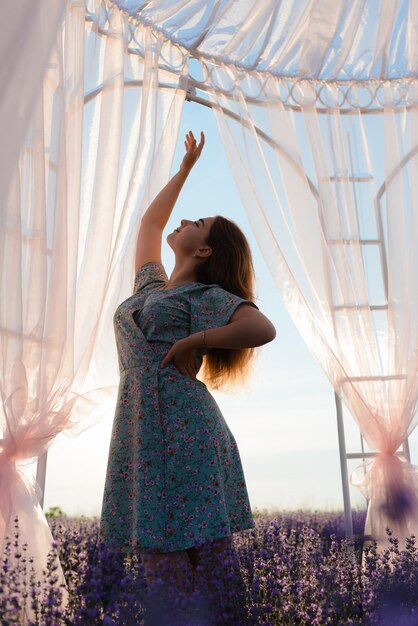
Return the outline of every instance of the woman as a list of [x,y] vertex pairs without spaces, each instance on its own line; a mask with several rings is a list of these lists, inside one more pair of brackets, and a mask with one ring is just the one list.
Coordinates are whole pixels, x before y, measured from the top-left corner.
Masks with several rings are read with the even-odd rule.
[[275,328],[251,301],[253,273],[250,251],[244,236],[235,224],[219,216],[185,220],[166,238],[175,255],[175,266],[168,280],[161,262],[162,234],[183,184],[200,155],[204,144],[203,132],[199,145],[190,131],[185,140],[186,153],[179,171],[153,201],[142,218],[137,243],[134,294],[118,307],[114,319],[121,375],[118,401],[111,441],[100,528],[100,538],[116,543],[127,554],[139,553],[149,576],[168,566],[179,588],[185,589],[184,571],[205,571],[202,555],[224,550],[230,545],[232,533],[254,526],[239,454],[234,438],[207,387],[195,378],[204,359],[205,381],[217,387],[239,376],[245,369],[253,348],[275,339]]

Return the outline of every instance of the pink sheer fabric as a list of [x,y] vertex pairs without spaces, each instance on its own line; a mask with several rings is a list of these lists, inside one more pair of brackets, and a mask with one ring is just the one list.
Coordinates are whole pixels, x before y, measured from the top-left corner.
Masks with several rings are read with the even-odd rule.
[[[0,79],[3,86],[0,95],[0,136],[3,142],[8,138],[7,149],[0,152],[0,197],[4,198],[8,189],[27,127],[33,102],[39,95],[46,63],[55,40],[57,29],[65,9],[66,0],[58,0],[51,5],[44,3],[34,3],[29,0],[22,0],[17,3],[10,3],[4,17],[7,27],[0,40],[0,57],[2,61],[0,69]],[[26,96],[17,98],[23,91]]]
[[336,3],[332,0],[291,0],[250,3],[245,0],[150,0],[116,0],[132,17],[134,25],[149,24],[157,31],[185,46],[200,63],[190,64],[192,88],[210,93],[222,138],[248,215],[281,293],[300,332],[357,421],[370,447],[379,453],[371,464],[362,487],[371,498],[366,529],[381,539],[387,524],[401,537],[417,531],[418,507],[415,468],[394,453],[416,424],[417,395],[418,314],[415,290],[417,275],[417,125],[418,11],[416,3],[389,0]]
[[360,487],[371,497],[366,530],[383,541],[386,524],[401,538],[418,530],[417,470],[395,453],[415,426],[418,391],[417,360],[418,349],[417,260],[417,126],[418,10],[415,3],[387,0],[336,3],[332,0],[291,0],[250,3],[245,0],[150,0],[116,0],[132,16],[134,25],[149,24],[157,31],[185,46],[200,63],[190,64],[190,87],[209,93],[234,176],[256,236],[281,293],[300,332],[357,421],[370,447],[378,453]]
[[396,93],[391,85],[385,85],[386,107],[377,115],[352,106],[347,116],[335,105],[319,112],[312,97],[311,81],[299,86],[300,109],[287,109],[281,101],[281,82],[273,77],[267,79],[257,102],[245,96],[249,80],[247,75],[230,67],[211,68],[212,76],[211,98],[220,131],[243,203],[268,265],[289,311],[301,334],[356,420],[365,439],[378,456],[370,462],[366,476],[360,485],[370,498],[366,530],[384,544],[387,525],[401,540],[418,530],[418,486],[416,469],[395,452],[415,427],[418,396],[418,303],[416,286],[418,277],[418,176],[418,110],[402,101],[395,108]]
[[[418,13],[412,2],[402,19],[402,2],[381,1],[378,19],[370,20],[372,2],[335,4],[334,0],[249,3],[240,1],[154,0],[147,2],[120,1],[122,12],[111,1],[89,0],[70,0],[41,5],[24,0],[3,10],[9,34],[1,41],[3,89],[0,102],[2,137],[0,191],[3,208],[0,219],[1,442],[0,453],[0,544],[11,531],[14,514],[20,515],[22,541],[28,541],[40,573],[52,538],[37,500],[36,487],[21,472],[20,465],[43,454],[60,431],[80,432],[113,407],[117,378],[117,359],[111,326],[114,307],[130,293],[136,228],[142,211],[169,176],[188,75],[188,53],[165,37],[175,37],[203,59],[201,82],[191,79],[188,84],[210,90],[219,126],[246,209],[287,306],[306,341],[353,414],[368,442],[380,454],[371,464],[364,486],[371,497],[368,520],[372,534],[381,538],[388,523],[400,537],[417,531],[416,470],[394,453],[414,427],[418,389],[417,232],[417,92],[414,76],[418,63],[416,37],[398,37],[397,22],[410,33],[417,31]],[[227,115],[230,108],[240,123]]]
[[[8,109],[8,121],[3,119],[2,161],[9,145],[14,146],[19,159],[11,162],[9,184],[2,178],[3,204],[0,225],[0,332],[1,350],[0,387],[2,398],[0,418],[0,543],[3,548],[6,535],[12,537],[14,516],[19,515],[21,541],[26,541],[39,576],[45,565],[52,538],[38,500],[37,486],[25,476],[21,466],[45,453],[59,431],[75,434],[95,423],[106,411],[113,411],[118,381],[118,365],[111,320],[117,304],[131,293],[136,233],[142,211],[169,176],[185,94],[181,81],[187,69],[187,56],[144,27],[136,34],[144,55],[127,55],[127,15],[109,7],[104,19],[100,2],[93,6],[103,23],[87,21],[83,3],[69,0],[61,22],[55,9],[45,9],[41,31],[36,33],[40,21],[29,22],[19,34],[22,48],[16,47],[18,68],[31,58],[31,71],[35,73],[28,92],[23,84],[14,92],[20,108]],[[46,41],[28,51],[25,40],[32,43],[46,31],[50,37],[50,54]],[[158,68],[161,54],[170,65],[170,71]],[[16,123],[27,130],[19,137],[15,136]],[[9,8],[10,23],[14,25],[15,7]],[[9,65],[10,80],[13,85],[13,66]],[[160,82],[170,88],[159,89]]]

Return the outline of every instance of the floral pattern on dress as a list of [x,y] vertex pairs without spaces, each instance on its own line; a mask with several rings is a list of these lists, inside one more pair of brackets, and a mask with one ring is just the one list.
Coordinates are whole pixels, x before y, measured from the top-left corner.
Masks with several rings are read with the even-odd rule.
[[146,552],[166,552],[186,549],[254,526],[241,460],[236,442],[216,402],[204,383],[180,374],[173,364],[161,369],[161,361],[175,341],[199,330],[225,325],[237,307],[243,303],[252,304],[224,290],[217,285],[206,285],[194,282],[163,289],[168,278],[161,263],[148,262],[136,274],[133,295],[119,305],[114,315],[114,325],[120,369],[120,382],[110,446],[100,525],[100,538],[116,545],[125,553]]

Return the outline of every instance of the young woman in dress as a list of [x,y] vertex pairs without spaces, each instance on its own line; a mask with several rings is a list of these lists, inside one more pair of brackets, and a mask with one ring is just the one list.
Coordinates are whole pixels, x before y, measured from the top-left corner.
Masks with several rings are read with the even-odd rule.
[[234,223],[220,216],[181,221],[180,226],[166,237],[175,255],[175,265],[169,280],[161,263],[162,234],[181,189],[204,146],[203,132],[199,145],[190,131],[185,140],[186,153],[179,170],[153,201],[142,218],[137,243],[134,294],[118,307],[114,319],[121,375],[118,400],[111,441],[100,527],[100,537],[117,544],[126,553],[139,554],[150,579],[168,568],[179,588],[186,589],[186,572],[204,577],[205,583],[217,573],[207,566],[208,556],[230,549],[232,533],[254,526],[238,449],[234,438],[207,386],[196,378],[203,361],[205,381],[215,388],[237,378],[245,371],[254,348],[275,339],[275,327],[252,303],[253,271],[250,249],[244,235]]

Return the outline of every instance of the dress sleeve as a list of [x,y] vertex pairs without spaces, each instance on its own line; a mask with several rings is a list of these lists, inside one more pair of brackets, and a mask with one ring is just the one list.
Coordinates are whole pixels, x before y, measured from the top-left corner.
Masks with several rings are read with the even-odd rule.
[[152,286],[159,286],[163,283],[167,282],[168,278],[164,268],[162,264],[158,262],[146,262],[135,275],[134,288],[133,294],[136,294],[145,287]]
[[226,325],[239,305],[244,304],[251,305],[258,309],[258,307],[252,302],[239,297],[231,293],[216,285],[208,287],[198,294],[195,294],[191,302],[191,333],[198,332],[206,329],[218,327]]

